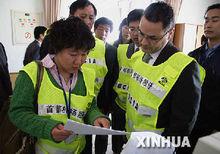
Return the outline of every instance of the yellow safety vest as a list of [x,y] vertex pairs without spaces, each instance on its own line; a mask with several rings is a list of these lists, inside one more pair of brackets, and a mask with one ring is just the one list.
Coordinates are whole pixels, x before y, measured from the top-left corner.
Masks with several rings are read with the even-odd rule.
[[95,91],[96,97],[98,94],[100,89],[103,84],[105,75],[107,74],[108,70],[106,65],[105,54],[105,46],[104,42],[96,38],[95,37],[96,43],[95,47],[89,52],[89,53],[86,60],[86,63],[83,64],[82,67],[86,67],[94,69],[95,71],[96,78],[95,79]]
[[[51,81],[47,72],[44,67],[44,73],[43,77],[38,96],[38,115],[57,120],[63,122],[64,124],[67,122],[66,105],[65,103],[62,89],[57,88]],[[83,123],[83,119],[91,105],[92,100],[95,96],[94,91],[94,87],[95,75],[94,71],[88,68],[82,68],[83,78],[85,82],[86,90],[86,96],[82,96],[73,94],[71,94],[71,110],[70,119],[79,122]],[[71,153],[80,153],[83,149],[85,145],[85,139],[83,135],[78,135],[74,140],[74,141],[69,144],[63,143],[65,142],[56,143],[52,141],[45,139],[38,139],[36,144],[38,149],[45,154],[50,153],[54,153],[58,151],[63,152],[63,151]],[[37,66],[35,62],[33,62],[30,64],[25,66],[23,69],[28,75],[31,79],[34,85],[36,84],[36,80]],[[67,95],[70,94],[66,91]]]
[[187,56],[180,52],[178,52],[171,56],[168,60],[161,64],[156,66],[152,66],[142,61],[142,58],[140,58],[134,63],[133,68],[133,72],[129,84],[128,96],[126,106],[127,104],[126,115],[126,128],[128,132],[133,131],[152,131],[159,134],[163,132],[164,128],[159,128],[161,129],[156,128],[159,107],[167,95],[170,91],[182,72],[185,67],[195,59]]
[[[120,44],[118,48],[117,55],[119,67],[119,75],[117,80],[113,88],[117,94],[117,96],[115,100],[117,104],[121,109],[126,110],[126,102],[127,96],[128,84],[130,77],[132,73],[131,63],[135,60],[132,58],[133,60],[129,59],[127,56],[127,51],[129,44]],[[136,54],[138,53],[140,52],[136,52]],[[140,53],[143,54],[143,53],[144,52]],[[139,53],[138,55],[140,55]]]

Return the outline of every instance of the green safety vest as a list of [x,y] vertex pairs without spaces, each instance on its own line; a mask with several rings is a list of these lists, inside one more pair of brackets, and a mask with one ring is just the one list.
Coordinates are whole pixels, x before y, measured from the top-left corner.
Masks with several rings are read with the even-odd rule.
[[[117,96],[115,100],[117,104],[121,109],[126,110],[126,102],[127,96],[128,84],[130,77],[132,73],[131,62],[135,60],[132,60],[127,57],[127,51],[129,44],[120,44],[118,48],[117,55],[119,67],[119,75],[117,80],[113,88],[117,94]],[[138,53],[140,52],[135,52]]]
[[[161,64],[157,66],[152,66],[142,61],[142,58],[140,58],[132,65],[133,71],[131,78],[129,82],[129,87],[127,101],[126,106],[127,104],[126,113],[126,128],[128,132],[135,131],[152,131],[159,134],[163,132],[164,128],[156,128],[159,107],[167,95],[170,91],[182,72],[185,67],[195,59],[187,56],[180,52],[178,52],[171,56],[168,60]],[[204,77],[203,70],[200,70],[201,77]],[[202,78],[199,80],[202,81]]]
[[82,67],[86,67],[94,69],[95,71],[96,78],[95,79],[95,91],[96,97],[98,94],[100,89],[103,84],[105,75],[107,74],[108,70],[106,65],[105,54],[105,46],[104,42],[96,38],[95,37],[96,43],[95,47],[91,50],[90,51],[87,57],[86,61],[82,66]]
[[[60,121],[65,124],[67,122],[66,105],[65,103],[62,89],[57,88],[51,81],[47,72],[44,67],[44,72],[43,77],[38,96],[38,115],[45,117],[49,117],[52,119]],[[72,111],[70,115],[70,119],[79,122],[83,123],[83,119],[91,105],[92,100],[95,96],[94,91],[94,87],[95,75],[94,71],[88,68],[82,68],[83,78],[85,82],[86,90],[86,95],[82,96],[73,94],[71,94],[71,107]],[[79,135],[75,137],[74,141],[69,144],[63,143],[65,142],[56,143],[52,141],[45,139],[38,139],[36,144],[38,149],[43,153],[47,154],[48,153],[54,153],[58,151],[62,151],[73,153],[80,153],[83,149],[85,145],[85,139],[83,135]],[[28,65],[26,65],[23,69],[28,75],[31,79],[34,85],[36,84],[37,70],[37,66],[35,62],[33,62]],[[66,91],[67,95],[70,94]]]

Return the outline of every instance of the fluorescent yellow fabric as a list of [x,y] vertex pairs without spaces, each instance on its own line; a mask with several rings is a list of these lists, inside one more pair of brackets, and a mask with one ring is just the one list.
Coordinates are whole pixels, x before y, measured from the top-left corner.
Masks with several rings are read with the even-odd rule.
[[90,51],[87,57],[86,63],[82,65],[84,66],[81,67],[86,67],[91,68],[95,70],[95,91],[96,97],[104,81],[104,78],[108,71],[106,64],[105,57],[105,46],[104,42],[96,38],[95,37],[96,43],[96,44],[94,48]]
[[[41,85],[38,96],[38,115],[48,117],[62,122],[65,124],[67,121],[66,106],[62,89],[58,88],[55,86],[53,84],[50,80],[49,76],[46,70],[44,68],[44,73]],[[91,103],[95,95],[94,92],[94,84],[95,76],[94,71],[88,68],[82,68],[83,78],[85,82],[86,90],[86,96],[81,96],[73,94],[71,94],[71,108],[72,110],[70,115],[70,119],[79,122],[83,123],[83,118],[85,115],[88,109],[91,105]],[[85,140],[84,136],[78,136],[72,143],[68,144],[64,143],[65,142],[56,143],[49,140],[41,139],[38,140],[37,145],[39,145],[39,147],[43,147],[47,146],[69,151],[75,153],[81,153],[79,152],[83,150],[85,144]],[[36,82],[36,78],[37,66],[35,62],[33,62],[29,65],[26,65],[23,70],[28,74],[32,81],[35,86]],[[42,149],[42,151],[46,151],[45,153],[49,152],[48,149]],[[69,92],[66,92],[67,96],[69,96]]]
[[131,64],[132,60],[128,58],[126,54],[127,54],[127,50],[129,45],[127,44],[120,44],[118,48],[117,55],[119,67],[119,76],[113,88],[117,94],[116,100],[115,100],[119,107],[123,109],[124,110],[126,110],[126,102],[127,96],[128,84],[132,71]]
[[144,131],[142,130],[152,131],[161,133],[164,129],[157,129],[156,126],[158,115],[158,109],[161,104],[174,85],[183,70],[189,63],[194,59],[187,56],[180,52],[178,52],[172,56],[165,62],[157,66],[152,66],[142,61],[141,57],[137,59],[133,66],[133,72],[129,84],[128,97],[126,105],[127,105],[126,114],[126,127],[127,131]]
[[203,84],[206,74],[206,72],[204,68],[200,65],[199,66],[200,72],[200,76],[201,86]]

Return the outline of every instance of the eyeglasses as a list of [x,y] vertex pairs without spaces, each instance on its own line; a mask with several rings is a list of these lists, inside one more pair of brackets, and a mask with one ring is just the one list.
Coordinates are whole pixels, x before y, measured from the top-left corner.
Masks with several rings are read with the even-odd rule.
[[153,43],[157,43],[158,42],[163,38],[164,38],[165,35],[169,32],[171,31],[169,30],[162,35],[161,37],[153,36],[148,35],[143,33],[139,28],[138,31],[139,37],[143,39],[144,38],[147,40],[151,41]]

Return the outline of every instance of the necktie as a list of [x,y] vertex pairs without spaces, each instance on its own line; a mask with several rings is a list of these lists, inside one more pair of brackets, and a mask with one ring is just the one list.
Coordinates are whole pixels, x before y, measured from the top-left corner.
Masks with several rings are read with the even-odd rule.
[[143,57],[143,61],[147,63],[148,63],[150,59],[152,59],[151,55],[147,53],[145,53]]

